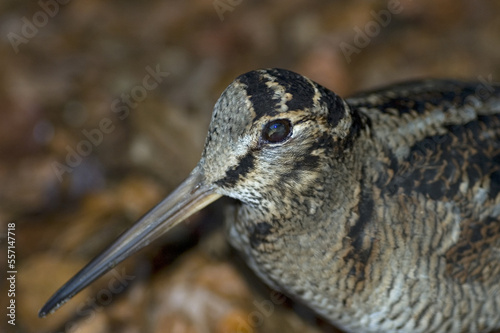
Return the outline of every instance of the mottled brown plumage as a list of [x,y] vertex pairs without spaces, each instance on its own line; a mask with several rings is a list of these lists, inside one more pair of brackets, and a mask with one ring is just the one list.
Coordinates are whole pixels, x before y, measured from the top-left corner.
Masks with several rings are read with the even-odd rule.
[[401,84],[343,99],[303,76],[285,70],[269,69],[249,72],[237,78],[224,92],[215,107],[202,158],[186,182],[175,192],[60,290],[41,311],[42,316],[77,292],[106,270],[190,214],[224,194],[239,200],[227,213],[228,236],[232,244],[241,251],[254,271],[271,286],[299,300],[336,325],[350,332],[489,332],[500,327],[500,87],[445,80],[430,80]]

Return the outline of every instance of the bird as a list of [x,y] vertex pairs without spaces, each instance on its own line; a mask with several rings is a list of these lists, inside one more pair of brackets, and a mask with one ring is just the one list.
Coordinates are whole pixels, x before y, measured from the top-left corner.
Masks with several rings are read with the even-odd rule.
[[242,255],[251,269],[269,286],[304,304],[333,325],[347,332],[440,333],[490,332],[500,328],[500,85],[492,82],[476,82],[447,79],[423,79],[394,84],[344,98],[306,77],[286,69],[271,68],[250,71],[237,77],[224,91],[215,105],[200,161],[182,184],[58,290],[40,310],[39,317],[46,316],[111,268],[197,211],[223,196],[234,198],[224,213],[228,240]]

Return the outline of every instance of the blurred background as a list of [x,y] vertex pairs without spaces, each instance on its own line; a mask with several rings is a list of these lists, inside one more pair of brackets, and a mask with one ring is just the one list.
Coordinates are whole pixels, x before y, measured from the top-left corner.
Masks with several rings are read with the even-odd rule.
[[9,223],[14,223],[16,262],[16,326],[9,325],[4,314],[0,322],[1,332],[338,332],[320,319],[261,284],[228,247],[220,231],[223,201],[212,205],[156,243],[124,262],[48,318],[39,319],[36,312],[56,289],[185,178],[199,159],[214,103],[225,87],[239,74],[261,67],[282,67],[299,72],[342,95],[399,81],[424,77],[460,78],[483,82],[500,81],[500,2],[455,0],[327,1],[280,1],[206,0],[182,1],[71,1],[67,0],[5,1],[0,4],[0,264],[1,308],[5,310],[8,303],[6,235]]

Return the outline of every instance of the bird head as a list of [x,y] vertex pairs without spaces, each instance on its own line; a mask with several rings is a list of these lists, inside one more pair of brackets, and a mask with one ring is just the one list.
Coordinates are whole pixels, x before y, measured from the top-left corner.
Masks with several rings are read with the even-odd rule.
[[283,69],[263,69],[249,72],[238,77],[223,93],[215,105],[202,157],[187,179],[175,190],[72,278],[51,297],[38,314],[42,317],[54,311],[81,290],[127,257],[154,240],[191,215],[222,196],[233,197],[248,205],[257,207],[265,202],[278,202],[283,193],[289,191],[301,192],[315,186],[325,167],[325,160],[341,158],[342,152],[348,149],[353,130],[353,118],[346,103],[335,94],[301,75]]
[[248,72],[238,77],[222,94],[215,106],[202,157],[198,166],[203,174],[205,181],[216,187],[218,193],[232,197],[250,205],[261,205],[266,196],[279,196],[286,188],[292,188],[296,191],[312,184],[325,166],[323,157],[332,158],[344,151],[351,131],[352,118],[346,103],[337,95],[305,77],[290,71],[279,69],[267,69]]

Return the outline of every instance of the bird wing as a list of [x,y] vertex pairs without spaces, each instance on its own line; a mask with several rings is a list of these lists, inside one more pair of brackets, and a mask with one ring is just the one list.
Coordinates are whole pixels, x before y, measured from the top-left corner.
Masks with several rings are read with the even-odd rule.
[[374,139],[383,144],[378,170],[377,185],[385,196],[423,197],[427,204],[445,203],[455,208],[460,226],[457,236],[443,254],[446,261],[446,274],[462,283],[476,281],[484,284],[498,285],[500,281],[500,86],[495,84],[461,82],[449,80],[428,80],[407,83],[357,95],[347,100],[348,104],[368,118]]

